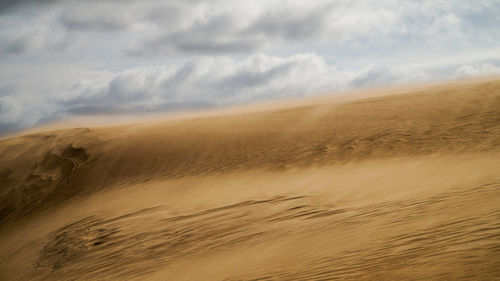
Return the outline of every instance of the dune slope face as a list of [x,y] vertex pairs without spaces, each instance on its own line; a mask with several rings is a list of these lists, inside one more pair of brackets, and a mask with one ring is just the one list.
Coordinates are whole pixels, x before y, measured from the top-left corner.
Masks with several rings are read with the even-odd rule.
[[361,279],[449,279],[494,280],[500,278],[500,137],[500,80],[433,87],[401,94],[342,101],[335,100],[279,109],[215,116],[166,120],[156,123],[61,130],[0,140],[0,221],[2,228],[0,239],[0,276],[8,280],[124,280],[325,280],[338,278]]

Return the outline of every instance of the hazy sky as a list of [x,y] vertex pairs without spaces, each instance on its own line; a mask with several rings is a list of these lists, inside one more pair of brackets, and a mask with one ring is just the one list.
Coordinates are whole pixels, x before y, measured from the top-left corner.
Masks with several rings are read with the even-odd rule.
[[379,86],[496,74],[500,74],[500,0],[360,1],[353,0],[335,1],[268,0],[264,1],[188,0],[151,1],[143,0],[88,0],[84,1],[30,0],[0,0],[0,134],[79,114],[160,112],[178,109],[195,109],[240,104],[276,98],[286,98],[341,91],[363,87]]

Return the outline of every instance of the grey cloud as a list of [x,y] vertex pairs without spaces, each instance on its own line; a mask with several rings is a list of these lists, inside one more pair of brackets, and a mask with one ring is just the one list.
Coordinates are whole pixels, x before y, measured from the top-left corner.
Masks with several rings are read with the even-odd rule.
[[1,0],[0,3],[0,15],[6,13],[15,9],[24,7],[29,5],[33,5],[38,6],[45,5],[57,2],[59,2],[62,0]]
[[[0,98],[8,96],[14,94],[14,88],[16,88],[12,85],[0,85]],[[0,113],[1,111],[1,101],[0,103]]]
[[172,55],[180,53],[184,54],[201,55],[210,55],[234,53],[248,53],[259,49],[260,43],[252,39],[216,39],[196,37],[182,33],[183,34],[176,34],[145,43],[140,47],[130,52],[135,55],[145,56]]
[[24,38],[15,38],[15,39],[9,42],[7,42],[0,52],[0,53],[9,54],[22,54],[26,52],[30,49],[31,49],[30,42]]
[[[438,5],[431,1],[405,1],[401,3],[383,0],[378,3],[354,1],[325,1],[309,2],[276,0],[258,4],[251,1],[242,1],[237,4],[232,1],[180,1],[174,0],[167,2],[129,0],[125,1],[61,1],[61,14],[53,20],[68,31],[109,32],[110,36],[115,36],[114,31],[125,31],[130,45],[115,45],[116,51],[126,50],[128,54],[141,58],[148,57],[171,57],[179,55],[215,55],[248,54],[264,50],[270,46],[288,47],[289,43],[305,46],[319,42],[327,42],[332,53],[341,52],[353,45],[363,46],[359,53],[368,53],[372,50],[389,51],[396,49],[425,47],[432,42],[431,48],[453,45],[459,48],[474,45],[491,44],[500,37],[496,27],[499,23],[500,4],[490,1],[472,4],[467,1],[441,1]],[[10,53],[21,53],[24,45],[19,40],[3,51]],[[33,4],[38,1],[25,1],[23,5]],[[57,0],[41,0],[47,4]]]
[[70,30],[81,31],[114,31],[124,29],[129,25],[125,22],[104,17],[99,18],[89,19],[77,18],[71,15],[65,15],[61,17],[61,24],[66,28]]
[[0,55],[6,55],[22,57],[25,54],[29,55],[47,53],[64,50],[69,45],[68,34],[58,26],[54,26],[50,21],[38,22],[38,18],[34,17],[26,21],[17,19],[14,23],[17,27],[12,29],[8,28],[2,29],[9,21],[0,22]]
[[98,32],[102,31],[106,32],[123,30],[127,28],[135,22],[141,19],[140,11],[134,11],[137,7],[133,2],[127,1],[123,2],[119,1],[86,1],[84,2],[71,2],[67,5],[63,5],[61,14],[57,20],[63,27],[70,31],[81,31]]
[[187,19],[192,11],[192,8],[181,3],[173,1],[166,3],[161,3],[161,5],[155,7],[146,13],[144,18],[160,26],[172,27],[177,25],[184,20]]
[[274,12],[267,12],[259,17],[248,27],[242,32],[243,34],[260,35],[271,38],[276,37],[294,41],[298,40],[302,40],[315,37],[319,35],[324,34],[325,30],[328,26],[328,19],[331,15],[332,9],[335,7],[330,3],[329,5],[322,5],[315,7],[310,11],[296,10],[280,9]]
[[51,35],[51,33],[56,31],[47,30],[43,31],[37,32],[32,32],[28,34],[24,34],[17,36],[13,38],[4,38],[4,42],[0,42],[0,55],[11,55],[18,56],[20,55],[38,52],[49,52],[60,51],[64,50],[67,46],[69,42],[67,41],[66,34],[62,34],[60,33],[56,36]]
[[324,32],[331,5],[317,7],[305,13],[301,10],[285,9],[272,13],[261,11],[257,16],[249,16],[243,11],[237,11],[233,14],[231,10],[213,14],[206,11],[201,15],[191,15],[180,6],[172,6],[172,9],[186,14],[188,25],[177,29],[171,29],[172,25],[177,25],[170,20],[168,24],[160,21],[161,18],[170,18],[170,8],[156,10],[148,15],[148,20],[159,24],[159,28],[163,31],[163,35],[153,37],[144,41],[128,53],[138,56],[160,56],[180,54],[205,55],[250,53],[261,49],[270,42],[282,39],[295,41],[313,37]]
[[[271,1],[265,5],[262,5],[249,14],[244,8],[234,10],[230,9],[212,12],[215,5],[207,4],[205,8],[196,13],[191,14],[181,9],[185,14],[186,19],[183,25],[158,24],[159,31],[145,39],[141,39],[139,45],[130,52],[132,55],[149,57],[182,54],[200,55],[249,53],[261,50],[270,45],[294,43],[305,44],[321,41],[328,41],[334,46],[352,38],[368,41],[365,37],[370,36],[382,38],[385,29],[392,27],[396,18],[403,12],[390,10],[391,5],[379,6],[371,4],[361,5],[355,4],[349,5],[342,1],[324,1],[311,3]],[[169,9],[164,10],[160,9],[145,19],[157,23],[163,12],[170,14]],[[226,1],[218,1],[219,6],[230,3]],[[243,6],[252,2],[244,2]]]
[[134,49],[129,52],[132,54],[142,56],[150,56],[178,54],[209,55],[236,53],[248,53],[259,49],[262,43],[254,37],[244,36],[234,36],[236,23],[237,19],[225,15],[212,18],[205,22],[195,22],[190,26],[183,30],[169,33],[161,37],[147,40]]

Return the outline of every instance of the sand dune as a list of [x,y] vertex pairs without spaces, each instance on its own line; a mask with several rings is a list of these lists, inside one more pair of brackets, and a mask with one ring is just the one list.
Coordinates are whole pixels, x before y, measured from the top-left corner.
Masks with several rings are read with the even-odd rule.
[[499,280],[500,273],[500,79],[428,87],[396,93],[344,98],[327,98],[284,106],[164,119],[135,124],[77,128],[37,132],[0,140],[0,279],[13,280],[325,280],[340,279],[371,280]]

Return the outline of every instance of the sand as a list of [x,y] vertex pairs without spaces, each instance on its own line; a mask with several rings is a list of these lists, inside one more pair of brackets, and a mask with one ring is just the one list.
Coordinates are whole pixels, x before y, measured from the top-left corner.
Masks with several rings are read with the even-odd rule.
[[498,280],[500,276],[500,103],[500,79],[453,83],[331,98],[316,99],[226,111],[142,120],[133,124],[114,124],[31,132],[0,140],[0,279],[11,280],[329,280],[333,279],[376,280]]

